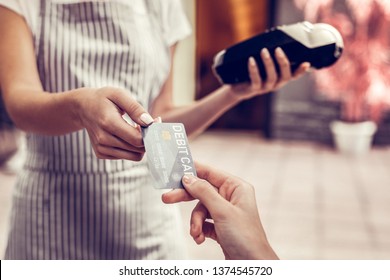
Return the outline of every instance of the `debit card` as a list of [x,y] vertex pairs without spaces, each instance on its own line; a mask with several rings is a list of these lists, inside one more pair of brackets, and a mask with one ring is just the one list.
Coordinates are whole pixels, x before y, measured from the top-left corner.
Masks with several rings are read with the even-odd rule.
[[191,154],[187,137],[185,130],[184,125],[180,123],[154,123],[146,128],[142,128],[143,139],[146,151],[146,156],[151,175],[154,183],[154,187],[160,189],[168,189],[183,188],[181,181],[182,177],[186,174],[196,176],[196,172],[193,160]]

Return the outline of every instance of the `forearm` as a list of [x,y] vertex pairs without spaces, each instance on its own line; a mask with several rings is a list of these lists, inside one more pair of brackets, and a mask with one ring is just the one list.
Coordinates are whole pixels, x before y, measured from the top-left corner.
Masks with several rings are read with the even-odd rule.
[[27,89],[17,89],[7,94],[6,105],[8,112],[17,127],[24,131],[46,135],[62,135],[82,129],[82,125],[78,118],[77,112],[78,108],[77,96],[89,89],[79,89],[71,91],[53,94],[41,91],[31,91]]
[[240,102],[240,98],[232,93],[230,86],[223,86],[202,99],[197,101],[190,105],[182,107],[173,108],[161,114],[161,116],[164,122],[180,122],[184,124],[186,128],[186,131],[189,136],[193,136],[201,133],[207,128],[225,112]]
[[0,32],[1,36],[0,49],[0,83],[2,95],[6,108],[15,125],[25,131],[49,135],[57,135],[67,133],[81,129],[81,126],[74,114],[76,108],[74,100],[79,90],[55,94],[50,94],[43,91],[40,78],[38,72],[32,34],[23,17],[18,14],[3,7],[0,7]]

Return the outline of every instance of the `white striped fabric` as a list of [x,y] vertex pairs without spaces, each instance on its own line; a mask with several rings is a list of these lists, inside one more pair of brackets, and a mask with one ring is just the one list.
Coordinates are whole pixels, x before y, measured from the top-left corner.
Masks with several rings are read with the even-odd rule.
[[[161,192],[152,189],[145,161],[138,163],[120,160],[116,161],[100,160],[95,157],[86,131],[82,130],[68,135],[53,137],[28,134],[28,155],[24,170],[20,175],[15,190],[9,239],[6,255],[6,259],[177,259],[185,257],[179,214],[176,207],[163,205],[161,201]],[[82,87],[95,87],[112,86],[128,89],[139,102],[147,108],[150,102],[158,93],[169,71],[169,48],[160,32],[157,1],[137,1],[137,5],[126,5],[118,1],[88,2],[60,4],[42,0],[41,5],[39,34],[35,36],[37,60],[40,77],[45,91],[56,93]],[[162,0],[159,5],[167,2]]]

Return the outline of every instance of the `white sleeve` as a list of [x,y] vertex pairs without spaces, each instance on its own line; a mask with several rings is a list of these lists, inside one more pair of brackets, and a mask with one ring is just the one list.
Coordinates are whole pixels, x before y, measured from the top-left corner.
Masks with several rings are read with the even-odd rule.
[[22,9],[20,3],[20,1],[16,0],[0,0],[0,6],[3,6],[21,15],[22,15]]
[[35,33],[36,35],[37,24],[38,26],[39,8],[40,4],[39,0],[0,0],[0,6],[2,6],[22,16],[25,20],[28,26],[34,35]]
[[191,34],[191,26],[183,9],[182,4],[182,0],[164,0],[163,10],[162,19],[162,29],[165,40],[169,46],[170,46],[183,39]]

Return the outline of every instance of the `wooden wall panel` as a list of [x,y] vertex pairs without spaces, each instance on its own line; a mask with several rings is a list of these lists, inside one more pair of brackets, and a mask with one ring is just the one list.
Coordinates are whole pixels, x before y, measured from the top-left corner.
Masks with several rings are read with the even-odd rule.
[[[231,45],[241,41],[264,31],[268,28],[269,16],[269,4],[267,0],[196,0],[196,28],[197,60],[197,76],[196,97],[201,98],[219,86],[217,79],[214,76],[211,68],[215,54]],[[261,128],[264,123],[264,98],[256,98],[243,103],[216,122],[214,127],[249,128]],[[253,123],[241,124],[247,118],[252,119]]]

